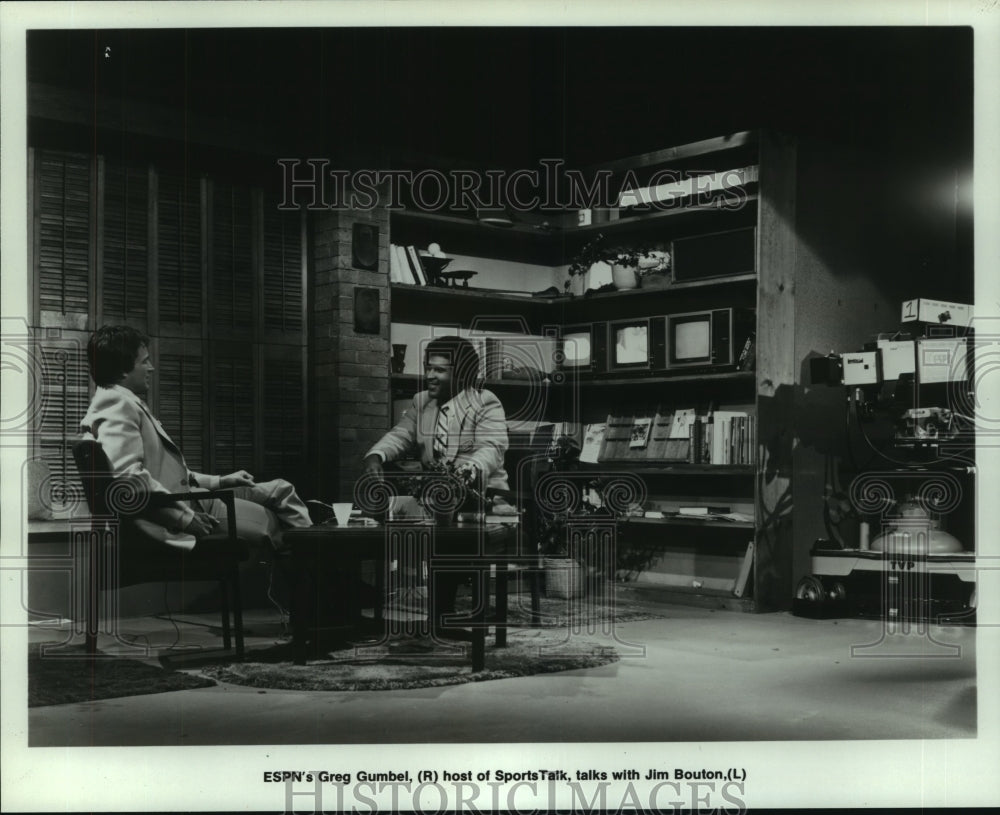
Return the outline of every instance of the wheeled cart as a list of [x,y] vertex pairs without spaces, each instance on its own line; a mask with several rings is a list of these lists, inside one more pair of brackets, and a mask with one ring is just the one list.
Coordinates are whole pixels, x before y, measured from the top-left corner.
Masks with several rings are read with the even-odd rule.
[[827,541],[818,541],[812,548],[812,573],[799,581],[793,602],[793,613],[803,616],[821,617],[836,616],[870,616],[889,620],[924,620],[930,622],[971,624],[975,622],[976,596],[976,566],[974,552],[954,552],[942,554],[911,552],[899,549],[882,551],[837,549]]

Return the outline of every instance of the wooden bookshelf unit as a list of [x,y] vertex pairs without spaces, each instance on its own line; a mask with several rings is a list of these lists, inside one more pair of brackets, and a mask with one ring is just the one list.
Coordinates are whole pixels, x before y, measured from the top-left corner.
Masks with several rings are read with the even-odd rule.
[[[680,601],[758,611],[785,608],[791,603],[792,550],[787,515],[790,504],[791,406],[785,395],[795,384],[792,258],[797,246],[793,220],[788,217],[795,207],[795,144],[777,134],[747,132],[603,164],[617,179],[629,172],[642,183],[666,169],[683,178],[721,172],[740,167],[747,181],[740,196],[695,195],[659,210],[620,209],[618,219],[579,227],[568,217],[552,219],[558,226],[546,232],[523,225],[510,231],[484,227],[466,219],[401,212],[391,214],[391,241],[424,247],[437,241],[450,253],[464,253],[487,262],[532,264],[543,283],[556,279],[581,248],[598,233],[617,244],[652,244],[667,252],[678,242],[705,236],[686,256],[702,266],[671,270],[676,279],[656,287],[594,292],[581,296],[505,292],[483,288],[438,288],[393,283],[390,289],[391,322],[453,328],[473,336],[478,325],[502,317],[521,319],[530,334],[558,344],[560,330],[570,326],[646,326],[647,364],[635,365],[626,354],[616,369],[611,335],[607,338],[611,360],[584,371],[551,361],[538,380],[487,376],[485,386],[497,393],[514,422],[525,420],[530,402],[532,421],[569,423],[581,430],[620,417],[623,431],[639,417],[673,417],[679,411],[692,411],[699,422],[727,411],[739,418],[727,432],[737,434],[704,457],[696,456],[667,460],[645,455],[663,436],[614,455],[599,454],[597,461],[580,465],[586,472],[627,471],[641,478],[647,491],[647,509],[654,512],[688,504],[725,506],[753,520],[702,520],[683,517],[623,519],[618,525],[618,547],[652,550],[649,569],[621,576]],[[748,337],[730,330],[727,362],[701,364],[652,359],[654,342],[681,344],[684,334],[665,337],[672,324],[668,316],[710,313],[747,314],[754,347],[750,360],[736,361]],[[738,272],[713,276],[712,235],[730,235],[741,229],[741,253],[752,233],[752,252],[746,257],[713,261]],[[407,398],[420,388],[420,374],[409,372],[391,376],[393,399]],[[700,342],[716,323],[708,322],[689,331]],[[471,283],[484,282],[485,271]]]

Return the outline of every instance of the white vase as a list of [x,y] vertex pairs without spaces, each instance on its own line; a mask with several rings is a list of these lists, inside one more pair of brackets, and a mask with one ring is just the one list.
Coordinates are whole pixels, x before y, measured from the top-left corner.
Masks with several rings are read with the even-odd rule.
[[635,267],[619,265],[615,264],[612,269],[612,278],[615,288],[619,290],[623,290],[634,289],[638,287],[638,279]]
[[598,290],[608,285],[613,283],[613,271],[612,266],[602,261],[598,261],[591,265],[587,277],[587,290],[593,289]]
[[585,293],[586,287],[586,275],[580,274],[569,277],[569,293],[575,296],[581,296]]

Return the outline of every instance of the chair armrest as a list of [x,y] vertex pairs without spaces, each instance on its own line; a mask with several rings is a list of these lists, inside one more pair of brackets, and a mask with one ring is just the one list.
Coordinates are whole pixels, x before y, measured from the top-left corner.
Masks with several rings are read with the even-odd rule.
[[165,493],[150,493],[150,506],[156,506],[176,501],[192,501],[210,498],[218,498],[224,502],[227,502],[227,497],[231,500],[234,496],[231,488],[226,489],[208,490],[193,492],[173,493],[169,494]]
[[150,506],[158,506],[177,501],[195,501],[205,499],[218,499],[226,505],[228,537],[231,543],[235,546],[237,542],[237,536],[235,510],[235,497],[232,489],[217,489],[194,492],[174,493],[170,494],[156,493],[150,495]]

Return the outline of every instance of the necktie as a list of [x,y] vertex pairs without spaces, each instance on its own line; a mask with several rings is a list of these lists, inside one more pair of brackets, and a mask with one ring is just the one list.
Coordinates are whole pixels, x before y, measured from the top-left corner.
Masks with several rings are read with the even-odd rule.
[[439,408],[433,444],[433,448],[434,458],[437,460],[442,458],[446,452],[448,431],[447,426],[447,418],[448,406],[444,406]]

